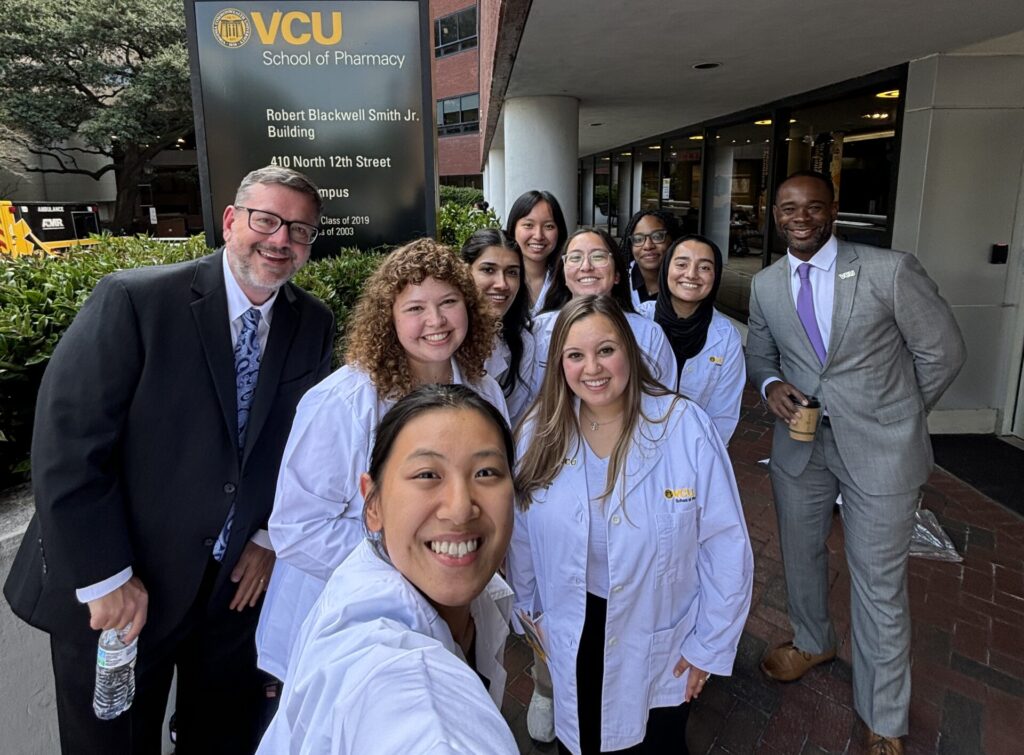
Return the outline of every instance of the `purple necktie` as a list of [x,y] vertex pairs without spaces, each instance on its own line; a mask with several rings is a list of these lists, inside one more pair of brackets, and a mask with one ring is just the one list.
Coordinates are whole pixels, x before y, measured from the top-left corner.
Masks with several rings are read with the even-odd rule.
[[821,363],[824,364],[826,357],[826,351],[816,318],[814,310],[813,293],[812,285],[809,277],[811,267],[810,263],[801,263],[797,270],[800,280],[800,287],[797,302],[797,313],[811,344]]

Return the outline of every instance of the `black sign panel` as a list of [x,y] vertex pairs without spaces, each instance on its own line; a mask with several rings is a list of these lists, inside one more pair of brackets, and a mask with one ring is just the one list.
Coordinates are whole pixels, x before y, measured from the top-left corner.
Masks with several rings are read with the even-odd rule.
[[435,231],[435,197],[433,111],[430,87],[428,0],[372,0],[341,2],[247,2],[188,0],[186,6],[205,223],[210,244],[222,244],[221,213],[232,202],[239,180],[251,170],[270,164],[297,169],[316,181],[325,202],[321,235],[313,249],[314,257],[330,254],[345,246],[369,247],[402,243]]

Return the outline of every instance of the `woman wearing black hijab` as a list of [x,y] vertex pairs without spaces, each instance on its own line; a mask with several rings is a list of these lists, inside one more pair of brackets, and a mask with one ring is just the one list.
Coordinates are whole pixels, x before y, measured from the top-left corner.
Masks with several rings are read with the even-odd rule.
[[674,352],[679,370],[676,390],[698,404],[708,413],[724,442],[728,442],[738,422],[742,392],[746,376],[740,335],[733,323],[713,307],[722,276],[722,253],[714,242],[700,235],[686,235],[674,242],[662,259],[657,300],[643,304],[640,310],[661,326]]

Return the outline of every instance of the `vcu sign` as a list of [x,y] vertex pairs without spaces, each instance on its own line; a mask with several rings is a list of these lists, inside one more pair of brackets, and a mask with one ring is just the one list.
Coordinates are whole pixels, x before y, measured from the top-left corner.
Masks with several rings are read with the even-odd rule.
[[221,11],[216,15],[213,24],[213,34],[220,44],[229,48],[239,48],[248,41],[254,27],[262,45],[274,45],[279,39],[288,44],[296,46],[306,45],[312,41],[322,45],[334,45],[341,41],[343,33],[342,12],[331,11],[328,16],[318,11],[308,13],[301,11],[275,11],[266,16],[260,12],[251,12],[251,27],[249,20],[243,12],[237,9],[229,8]]

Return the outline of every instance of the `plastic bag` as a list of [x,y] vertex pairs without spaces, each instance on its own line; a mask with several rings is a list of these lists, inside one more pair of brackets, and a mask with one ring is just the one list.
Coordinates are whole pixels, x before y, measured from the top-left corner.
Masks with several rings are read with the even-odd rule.
[[910,547],[910,555],[919,557],[948,562],[962,562],[962,558],[957,552],[954,545],[937,520],[933,512],[925,509],[918,509],[915,513],[915,518]]

